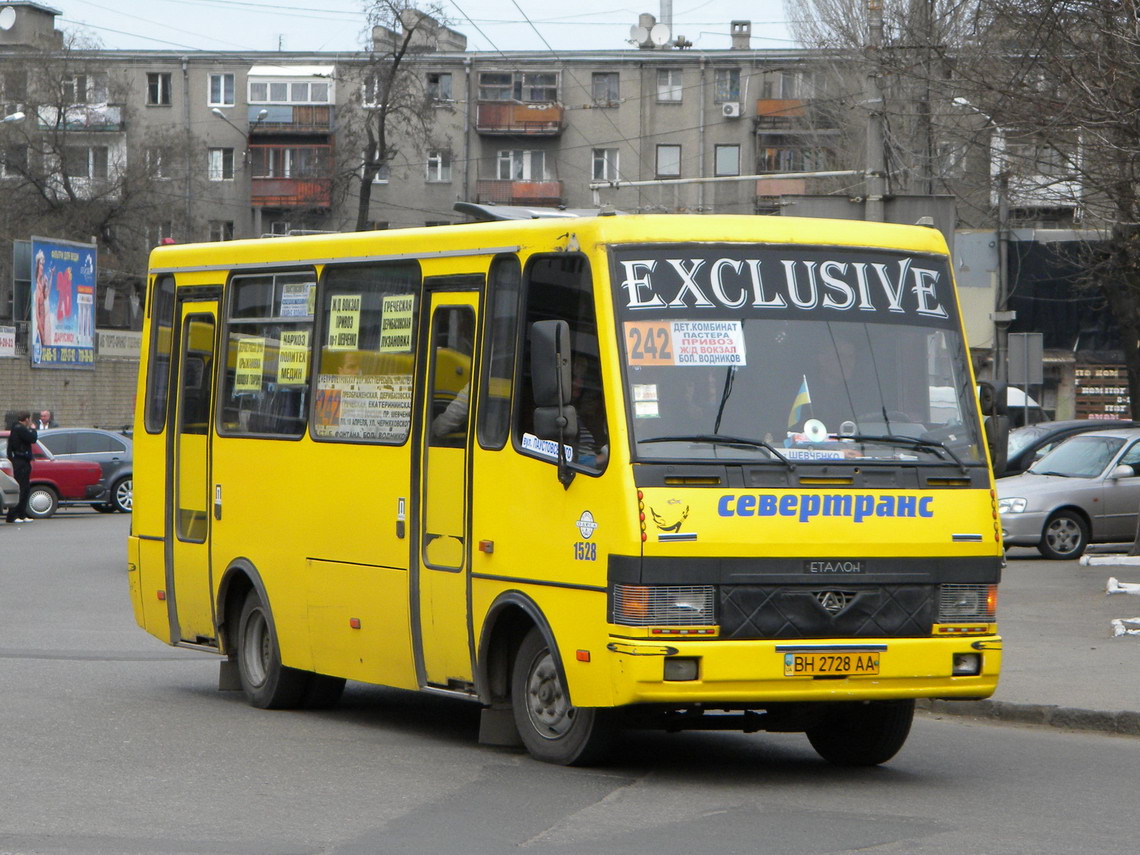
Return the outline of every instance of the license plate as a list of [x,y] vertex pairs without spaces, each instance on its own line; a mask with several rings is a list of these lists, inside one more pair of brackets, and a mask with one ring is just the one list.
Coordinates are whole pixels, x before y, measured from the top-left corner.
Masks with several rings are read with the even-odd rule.
[[784,676],[854,676],[879,674],[880,656],[878,652],[853,651],[849,652],[786,653],[784,657]]

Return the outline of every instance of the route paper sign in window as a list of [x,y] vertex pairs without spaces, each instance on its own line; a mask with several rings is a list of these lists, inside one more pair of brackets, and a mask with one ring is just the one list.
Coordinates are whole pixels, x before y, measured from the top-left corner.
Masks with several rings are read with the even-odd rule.
[[628,321],[623,325],[629,365],[645,365],[742,366],[746,364],[746,349],[740,320]]

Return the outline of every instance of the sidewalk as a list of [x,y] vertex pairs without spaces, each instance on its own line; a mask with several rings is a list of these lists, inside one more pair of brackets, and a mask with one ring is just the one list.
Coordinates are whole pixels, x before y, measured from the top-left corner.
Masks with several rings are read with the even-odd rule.
[[1057,727],[1140,736],[1140,635],[1113,636],[1112,620],[1140,617],[1140,596],[1123,594],[1105,595],[1108,578],[1140,583],[1140,566],[1100,563],[1125,556],[1097,552],[1088,563],[1045,560],[1035,550],[1011,549],[998,598],[998,629],[1003,638],[1003,668],[998,688],[990,700],[975,702],[933,701],[919,705],[933,713],[974,716]]

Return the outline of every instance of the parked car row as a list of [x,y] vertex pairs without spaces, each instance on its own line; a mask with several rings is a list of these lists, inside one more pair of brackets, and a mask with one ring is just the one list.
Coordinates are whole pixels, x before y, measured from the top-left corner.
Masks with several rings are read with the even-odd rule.
[[[115,432],[91,428],[56,428],[39,432],[39,441],[34,445],[28,512],[34,519],[51,517],[60,505],[89,504],[100,512],[131,512],[133,492],[133,452],[131,439]],[[13,486],[11,465],[6,457],[8,430],[0,433],[0,470]],[[18,502],[18,491],[10,496],[8,487],[0,479],[0,491],[6,508]]]

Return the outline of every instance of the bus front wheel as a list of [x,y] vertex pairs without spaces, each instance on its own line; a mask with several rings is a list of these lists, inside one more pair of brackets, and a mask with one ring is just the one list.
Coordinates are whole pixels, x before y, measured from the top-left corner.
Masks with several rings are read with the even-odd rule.
[[812,746],[822,758],[835,765],[844,766],[874,766],[888,761],[899,751],[909,735],[915,708],[914,699],[849,704],[841,703],[828,711],[820,722],[807,729],[806,734]]
[[612,736],[612,722],[609,710],[575,707],[569,702],[569,695],[552,652],[543,635],[537,628],[531,628],[518,649],[512,673],[512,704],[515,722],[520,736],[529,753],[537,760],[562,765],[587,765],[598,761],[607,750]]
[[268,609],[256,591],[251,590],[244,601],[238,624],[237,657],[242,688],[250,704],[262,709],[281,709],[298,707],[302,702],[308,685],[307,673],[281,665],[279,648]]

